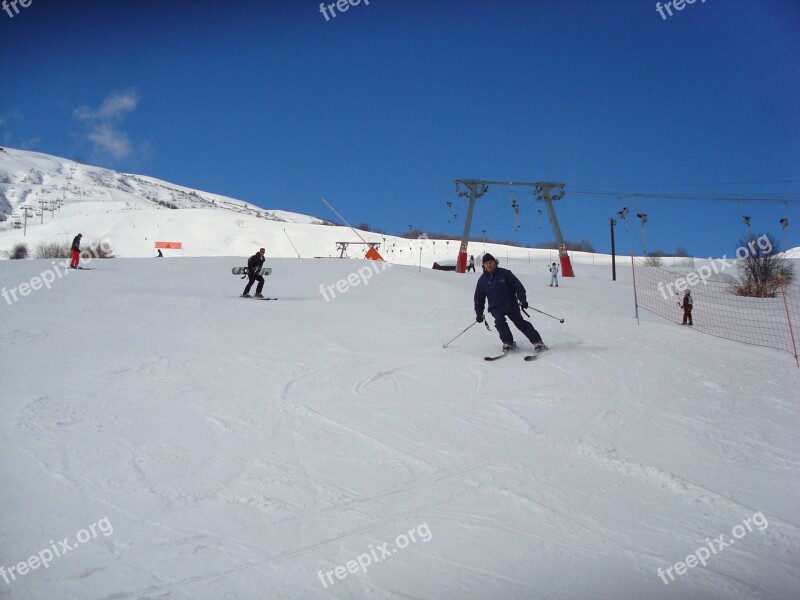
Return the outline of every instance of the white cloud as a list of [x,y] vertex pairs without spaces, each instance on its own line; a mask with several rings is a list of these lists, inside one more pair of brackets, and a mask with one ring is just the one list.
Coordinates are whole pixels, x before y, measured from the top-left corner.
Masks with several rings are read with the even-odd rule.
[[127,134],[123,131],[116,130],[109,126],[102,124],[95,127],[87,134],[87,138],[93,143],[95,152],[101,152],[109,155],[115,159],[120,160],[129,156],[131,148],[130,141]]
[[116,160],[128,158],[131,153],[131,144],[128,134],[120,127],[126,116],[136,109],[141,98],[138,92],[132,88],[125,91],[115,93],[107,97],[96,110],[86,106],[74,109],[73,115],[76,120],[86,123],[87,129],[85,138],[92,143],[95,155],[110,157]]
[[113,121],[121,121],[127,113],[131,112],[136,109],[141,97],[136,90],[131,89],[123,92],[113,94],[105,99],[99,108],[95,110],[85,106],[80,107],[74,110],[74,115],[76,119],[84,121],[102,122],[107,123]]

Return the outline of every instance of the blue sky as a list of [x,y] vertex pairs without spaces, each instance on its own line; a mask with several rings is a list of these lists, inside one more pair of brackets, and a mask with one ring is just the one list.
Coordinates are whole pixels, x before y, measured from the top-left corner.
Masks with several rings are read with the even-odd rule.
[[[161,2],[34,0],[12,17],[0,11],[0,45],[4,68],[0,110],[0,143],[152,176],[274,208],[333,218],[319,198],[324,195],[351,223],[365,222],[393,233],[413,228],[461,234],[466,205],[454,196],[453,178],[565,182],[568,194],[557,208],[565,238],[590,240],[599,251],[609,251],[609,218],[624,206],[647,215],[647,250],[686,247],[694,256],[731,255],[745,231],[741,215],[750,215],[755,232],[770,231],[785,247],[800,246],[800,205],[707,200],[712,197],[800,200],[800,3],[793,0],[698,0],[663,20],[650,0],[580,1],[365,0],[326,20],[316,1],[294,0],[217,2],[173,0]],[[517,189],[521,226],[516,230],[510,188],[494,187],[478,202],[472,233],[533,244],[553,238],[547,222],[540,219],[528,190]],[[618,250],[642,252],[641,226],[631,219],[617,228]],[[782,231],[778,221],[786,216],[790,226]]]

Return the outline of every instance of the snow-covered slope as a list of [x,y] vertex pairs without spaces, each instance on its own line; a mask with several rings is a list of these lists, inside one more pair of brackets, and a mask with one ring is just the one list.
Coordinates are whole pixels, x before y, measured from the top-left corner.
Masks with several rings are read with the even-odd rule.
[[[533,322],[553,349],[530,364],[515,355],[491,364],[480,359],[500,347],[496,334],[476,325],[445,350],[441,345],[474,321],[471,305],[475,276],[356,261],[273,259],[266,290],[277,302],[237,299],[243,282],[229,272],[240,258],[93,260],[95,270],[70,273],[10,304],[0,299],[0,443],[3,457],[0,494],[0,566],[17,568],[16,580],[0,581],[0,598],[161,598],[184,599],[320,598],[784,599],[796,597],[800,582],[798,370],[788,354],[721,341],[644,315],[641,327],[632,317],[631,286],[622,269],[618,283],[608,281],[607,267],[583,265],[580,277],[548,289],[544,260],[508,259],[528,289],[530,305],[565,319],[564,325],[535,312]],[[0,280],[10,289],[54,268],[50,261],[0,261]],[[64,541],[71,546],[85,540],[44,567],[20,575],[19,563]],[[707,565],[675,566],[695,552]]]
[[0,212],[7,214],[20,212],[24,205],[38,212],[40,201],[61,200],[66,207],[77,202],[103,204],[104,212],[115,209],[146,209],[161,207],[174,209],[215,208],[272,220],[296,223],[325,223],[319,219],[284,211],[268,211],[246,202],[186,187],[145,176],[121,173],[41,153],[5,148],[0,154]]
[[[280,234],[281,244],[294,253],[283,229],[306,225],[319,232],[330,222],[321,219],[281,210],[266,210],[242,201],[173,184],[149,177],[125,174],[43,154],[6,148],[0,155],[0,215],[6,219],[0,226],[0,250],[7,251],[17,243],[24,242],[33,251],[40,242],[67,242],[80,231],[90,240],[107,240],[115,249],[118,256],[136,257],[153,256],[154,241],[181,241],[185,245],[182,254],[188,256],[252,253],[252,245],[261,246]],[[326,255],[335,254],[335,238],[342,237],[335,226],[327,235],[309,234],[310,239],[330,238],[333,243],[319,245]],[[357,239],[347,228],[345,240]],[[28,208],[27,224],[23,217]]]

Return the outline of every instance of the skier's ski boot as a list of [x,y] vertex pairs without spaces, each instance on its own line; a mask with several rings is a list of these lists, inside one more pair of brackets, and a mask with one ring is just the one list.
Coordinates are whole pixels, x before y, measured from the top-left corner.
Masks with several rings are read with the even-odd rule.
[[253,297],[248,294],[243,293],[241,296],[243,298],[251,298]]
[[506,352],[514,350],[517,348],[516,343],[513,341],[509,343],[503,343],[503,349],[502,347],[503,352]]
[[257,293],[253,295],[253,298],[264,298],[264,297],[261,293]]
[[534,344],[534,350],[537,354],[547,349],[547,346],[541,341],[540,341]]

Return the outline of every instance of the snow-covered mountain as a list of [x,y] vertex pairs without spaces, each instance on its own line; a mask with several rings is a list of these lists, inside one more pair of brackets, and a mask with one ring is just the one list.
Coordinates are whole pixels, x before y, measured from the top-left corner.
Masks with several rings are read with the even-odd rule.
[[146,176],[122,173],[40,153],[4,148],[0,155],[0,215],[21,217],[23,207],[39,212],[42,201],[47,211],[51,202],[60,202],[67,207],[77,203],[100,205],[100,213],[115,210],[136,210],[160,208],[183,209],[213,208],[249,216],[281,222],[315,224],[330,224],[323,220],[290,212],[266,210],[243,201],[182,186]]
[[[280,234],[281,241],[270,249],[273,255],[296,256],[283,229],[301,226],[312,226],[323,232],[332,224],[323,219],[281,210],[267,210],[243,201],[166,182],[151,177],[122,173],[40,153],[6,148],[0,153],[0,220],[0,250],[7,250],[16,243],[25,241],[32,249],[42,241],[66,242],[81,231],[87,239],[108,240],[119,256],[134,257],[152,256],[154,241],[182,241],[182,256],[250,254],[253,246],[266,245]],[[310,255],[320,253],[325,256],[336,253],[335,241],[357,239],[349,229],[334,227],[325,235],[308,237],[321,240],[318,249],[306,248]]]

